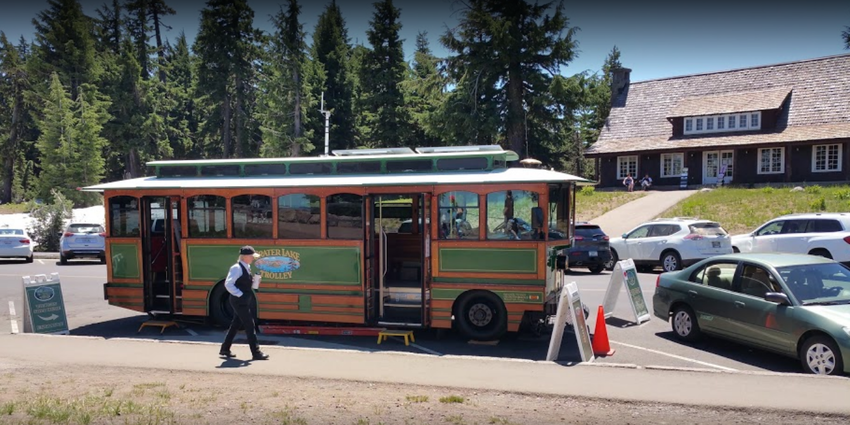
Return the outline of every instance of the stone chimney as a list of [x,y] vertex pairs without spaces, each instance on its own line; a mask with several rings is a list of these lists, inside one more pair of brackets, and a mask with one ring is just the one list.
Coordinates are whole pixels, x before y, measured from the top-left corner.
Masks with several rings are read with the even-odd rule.
[[627,89],[630,83],[630,75],[631,69],[622,67],[619,67],[611,69],[611,94],[612,92],[611,100],[612,105],[618,97]]

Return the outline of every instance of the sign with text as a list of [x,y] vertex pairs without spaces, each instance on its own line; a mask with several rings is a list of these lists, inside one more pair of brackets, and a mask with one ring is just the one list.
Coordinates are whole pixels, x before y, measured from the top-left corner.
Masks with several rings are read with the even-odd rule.
[[24,332],[48,334],[68,334],[69,330],[62,291],[58,273],[53,273],[49,276],[43,275],[23,276],[24,304]]
[[634,323],[639,324],[650,320],[651,316],[648,310],[639,282],[635,265],[632,259],[619,261],[612,272],[608,287],[606,291],[603,303],[603,307],[606,318],[611,317],[613,313],[620,292],[622,287],[626,287],[628,300],[635,318]]
[[688,183],[688,167],[683,167],[680,176],[680,189],[687,189]]
[[553,326],[554,326],[546,359],[548,361],[552,361],[557,360],[568,316],[571,318],[582,362],[591,362],[594,358],[589,330],[587,327],[583,308],[578,290],[575,282],[563,285],[561,291]]

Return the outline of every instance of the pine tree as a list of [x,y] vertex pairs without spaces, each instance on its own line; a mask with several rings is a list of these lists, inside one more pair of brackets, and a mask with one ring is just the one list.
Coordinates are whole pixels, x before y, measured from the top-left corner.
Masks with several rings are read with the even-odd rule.
[[[312,75],[325,78],[311,81],[314,99],[320,99],[324,93],[324,109],[333,111],[330,118],[330,150],[353,148],[356,137],[352,97],[353,88],[348,65],[350,49],[346,26],[339,8],[333,0],[326,10],[321,14],[313,34],[312,55],[313,60],[321,64],[322,73],[317,72]],[[312,130],[314,131],[313,142],[316,146],[324,146],[324,119],[315,121]]]
[[109,51],[117,54],[120,49],[122,34],[122,20],[121,7],[118,0],[113,0],[111,6],[104,5],[97,10],[98,18],[95,25],[96,41],[96,46],[100,52]]
[[150,38],[149,33],[151,29],[148,18],[148,12],[150,0],[130,0],[125,3],[125,8],[127,12],[126,26],[135,46],[136,56],[136,60],[140,67],[140,76],[144,79],[148,79],[150,75],[150,59],[151,49],[149,43]]
[[[491,103],[497,105],[497,115],[504,118],[499,121],[499,131],[503,132],[506,145],[522,155],[526,152],[525,146],[542,142],[531,139],[532,135],[542,137],[558,137],[548,132],[559,118],[551,105],[540,104],[539,96],[547,91],[555,75],[573,59],[575,46],[573,39],[575,28],[570,28],[561,2],[550,16],[547,12],[551,4],[531,4],[525,1],[470,0],[464,12],[458,29],[449,30],[441,39],[445,47],[455,54],[448,59],[449,70],[457,80],[457,90],[463,90],[462,95],[476,99],[469,104],[474,108]],[[532,122],[541,127],[537,131],[527,128]],[[482,130],[491,130],[485,126]]]
[[[105,161],[102,153],[108,141],[100,135],[104,125],[110,118],[106,110],[109,103],[96,89],[93,85],[86,84],[80,87],[77,99],[74,103],[74,118],[72,132],[72,156],[73,160],[68,177],[78,187],[87,186],[100,183],[104,176],[105,166]],[[98,193],[73,191],[65,194],[79,206],[88,206],[97,204],[100,198]]]
[[5,203],[12,202],[15,171],[21,151],[22,137],[25,133],[28,113],[24,100],[24,94],[28,87],[27,75],[24,58],[18,48],[9,42],[5,34],[0,30],[0,155],[4,169],[2,173],[2,190],[0,190],[0,202]]
[[62,84],[57,73],[53,73],[50,80],[48,93],[43,102],[43,118],[37,119],[37,123],[41,133],[36,143],[40,156],[41,168],[38,184],[38,195],[46,200],[50,197],[51,189],[55,188],[66,194],[72,190],[70,176],[70,169],[73,165],[74,158],[72,149],[74,124],[73,113],[73,104],[70,93]]
[[850,49],[850,26],[846,27],[845,26],[845,30],[842,33],[842,37],[845,45],[845,49]]
[[257,44],[261,36],[253,27],[253,11],[244,0],[209,0],[202,12],[200,29],[193,48],[199,57],[197,93],[207,108],[203,130],[210,142],[209,153],[216,152],[226,158],[233,156],[241,157],[245,149],[257,149],[256,145],[249,145],[254,135],[251,111],[253,104],[253,90],[255,75],[254,63],[259,55]]
[[265,58],[261,72],[258,111],[263,137],[262,155],[268,157],[291,156],[299,156],[312,150],[313,146],[310,142],[312,132],[305,132],[306,122],[310,120],[309,111],[317,110],[309,96],[310,91],[308,82],[305,78],[305,68],[308,67],[303,27],[299,20],[300,8],[296,0],[289,0],[287,11],[281,10],[272,19],[275,30],[265,51]]
[[401,27],[400,20],[400,10],[394,6],[392,0],[383,0],[375,4],[375,11],[366,34],[371,48],[366,54],[360,69],[360,85],[363,90],[363,109],[372,114],[373,118],[369,124],[370,134],[368,138],[374,145],[381,147],[390,147],[409,146],[410,117],[406,106],[402,87],[406,76],[407,67],[404,57],[402,42],[399,35]]
[[445,143],[439,137],[439,127],[442,127],[436,117],[436,112],[445,99],[446,80],[439,70],[439,59],[434,56],[429,46],[427,32],[421,32],[417,35],[416,44],[416,49],[409,78],[404,82],[406,103],[412,120],[410,135],[410,146],[437,146]]
[[158,68],[160,82],[164,84],[166,81],[166,72],[163,68],[165,57],[166,47],[163,43],[162,36],[162,28],[170,30],[171,27],[163,23],[163,17],[171,15],[175,15],[176,11],[166,4],[164,0],[149,0],[149,6],[148,8],[155,36],[156,50],[158,62],[157,68]]
[[[63,83],[69,86],[72,98],[76,98],[78,87],[84,83],[97,83],[101,68],[96,56],[92,19],[84,15],[80,3],[76,0],[48,0],[49,8],[38,14],[38,18],[33,20],[36,31],[35,36],[36,52],[39,60],[33,62],[33,81],[49,82],[55,72]],[[42,94],[47,90],[39,90]]]
[[198,121],[193,89],[195,78],[193,71],[193,59],[189,49],[185,35],[182,33],[178,36],[176,45],[172,47],[167,44],[163,68],[168,77],[165,85],[167,97],[169,101],[167,116],[167,136],[172,152],[173,158],[180,159],[196,159],[201,157],[200,148],[197,144]]

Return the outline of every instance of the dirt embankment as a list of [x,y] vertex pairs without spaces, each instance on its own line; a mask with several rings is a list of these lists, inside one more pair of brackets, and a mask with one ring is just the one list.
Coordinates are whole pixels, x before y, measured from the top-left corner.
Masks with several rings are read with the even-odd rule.
[[802,413],[729,410],[671,405],[633,403],[497,392],[354,382],[256,376],[219,371],[204,373],[158,370],[76,367],[72,369],[34,368],[13,368],[8,365],[0,370],[0,424],[234,424],[462,424],[659,424],[670,423],[712,424],[751,423],[759,424],[794,423],[847,424],[850,417],[833,417]]

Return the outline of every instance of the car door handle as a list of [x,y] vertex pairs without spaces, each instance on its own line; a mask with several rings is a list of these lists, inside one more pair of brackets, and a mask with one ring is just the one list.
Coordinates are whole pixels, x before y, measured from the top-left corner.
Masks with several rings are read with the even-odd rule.
[[689,290],[688,293],[693,296],[697,296],[698,294],[699,293],[695,290]]
[[735,301],[734,303],[736,308],[743,308],[745,307],[745,303],[740,301]]

